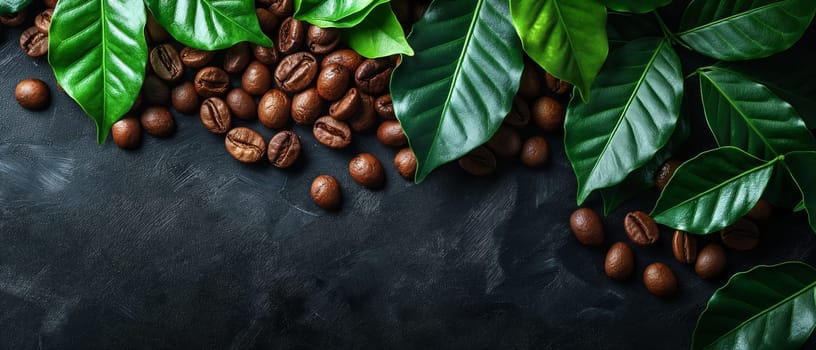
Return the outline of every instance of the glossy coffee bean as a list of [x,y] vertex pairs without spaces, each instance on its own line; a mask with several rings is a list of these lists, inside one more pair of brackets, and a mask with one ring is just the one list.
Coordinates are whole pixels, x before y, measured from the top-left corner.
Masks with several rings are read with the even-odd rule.
[[269,142],[267,154],[268,159],[276,168],[286,168],[292,166],[301,154],[301,143],[299,137],[293,132],[288,130],[279,132],[272,137]]
[[30,57],[40,57],[45,56],[48,52],[48,35],[43,33],[36,27],[32,26],[21,33],[19,45],[23,52]]
[[144,99],[150,104],[159,105],[166,105],[171,97],[171,91],[165,82],[153,74],[150,74],[145,77],[141,91]]
[[34,23],[41,33],[48,34],[50,27],[51,20],[53,13],[53,8],[48,8],[42,12],[35,17]]
[[384,145],[391,147],[401,147],[407,145],[408,140],[399,122],[395,120],[386,120],[381,123],[377,130],[377,139]]
[[534,101],[531,107],[531,116],[536,125],[543,130],[549,132],[556,132],[563,131],[563,128],[565,116],[565,111],[560,102],[550,97],[540,97]]
[[314,202],[320,207],[327,210],[334,210],[338,209],[342,201],[341,189],[339,183],[334,177],[327,175],[320,175],[313,180],[311,187],[311,196]]
[[697,242],[696,237],[686,232],[680,230],[676,230],[672,240],[672,251],[675,258],[680,262],[688,264],[693,263],[697,257]]
[[242,85],[245,91],[254,96],[260,96],[267,92],[272,86],[272,74],[266,65],[258,61],[252,61],[247,67],[242,76]]
[[313,53],[322,55],[334,51],[340,43],[340,31],[336,28],[322,28],[313,24],[308,30],[307,37],[307,43],[309,50]]
[[269,5],[268,10],[278,18],[280,19],[288,17],[293,15],[293,0],[271,0]]
[[357,87],[363,92],[370,95],[378,95],[382,94],[387,90],[394,66],[394,60],[386,56],[386,58],[370,59],[363,61],[354,73],[354,80]]
[[528,100],[531,100],[541,95],[541,82],[536,64],[526,59],[524,61],[524,68],[522,72],[519,88],[518,95]]
[[486,144],[486,146],[492,150],[497,156],[506,158],[516,156],[521,149],[522,143],[519,133],[512,127],[502,124],[496,132]]
[[326,55],[321,62],[321,67],[325,67],[331,64],[339,64],[343,66],[350,72],[355,72],[360,65],[364,60],[364,58],[354,51],[350,49],[344,49],[332,52]]
[[149,58],[150,65],[155,75],[165,81],[172,82],[178,81],[183,76],[184,68],[179,55],[175,48],[169,44],[163,44],[155,47],[150,51]]
[[741,218],[733,224],[721,230],[721,239],[723,243],[730,248],[739,251],[745,251],[753,249],[759,244],[760,236],[760,229],[755,223],[750,220]]
[[189,47],[184,47],[181,51],[179,55],[182,62],[185,66],[190,68],[197,69],[202,68],[206,66],[212,61],[216,54],[215,52],[209,51],[200,50]]
[[395,167],[400,175],[407,180],[413,180],[416,172],[417,164],[417,160],[414,154],[411,149],[406,147],[400,150],[396,155],[393,161]]
[[253,54],[256,60],[264,64],[271,66],[276,65],[280,59],[278,51],[275,47],[266,47],[253,44],[252,48]]
[[323,109],[323,102],[318,93],[316,88],[311,88],[293,96],[290,115],[295,123],[299,125],[312,125],[320,115]]
[[266,34],[269,35],[273,33],[277,30],[279,23],[278,17],[265,8],[256,8],[256,16],[262,31]]
[[352,133],[350,127],[345,122],[337,120],[328,116],[324,116],[315,121],[313,129],[313,134],[316,140],[323,145],[330,148],[337,149],[346,147],[351,143],[352,137]]
[[356,115],[349,119],[349,124],[354,132],[363,132],[372,128],[377,123],[377,117],[374,105],[375,100],[372,96],[360,93],[360,100],[359,109]]
[[467,154],[458,160],[458,163],[463,170],[472,175],[479,176],[485,176],[494,173],[496,169],[496,159],[494,154],[487,148],[483,146],[480,146]]
[[563,94],[567,93],[572,90],[573,86],[569,83],[561,80],[546,72],[545,77],[546,85],[550,91],[556,94]]
[[633,242],[642,246],[654,244],[658,239],[660,234],[658,226],[654,221],[647,213],[640,211],[635,211],[627,214],[625,217],[624,225],[626,233]]
[[660,168],[655,176],[655,187],[661,192],[671,178],[678,167],[682,164],[679,160],[673,159],[668,159]]
[[511,110],[505,118],[503,123],[513,126],[517,126],[519,127],[528,125],[531,118],[531,114],[529,106],[525,100],[518,96],[513,98],[513,104]]
[[648,291],[656,296],[665,297],[671,296],[676,292],[678,285],[676,277],[671,269],[666,265],[659,262],[655,262],[646,267],[643,274],[643,281]]
[[349,164],[349,172],[353,180],[362,186],[371,189],[376,189],[382,187],[385,179],[385,174],[382,165],[378,159],[369,153],[362,153],[352,158]]
[[603,243],[605,236],[603,224],[602,220],[595,211],[589,208],[580,208],[572,213],[570,217],[570,227],[577,240],[583,245],[590,246],[598,246]]
[[231,47],[225,52],[223,66],[224,71],[230,74],[236,74],[242,72],[247,66],[253,58],[253,53],[251,52],[249,43],[245,42],[241,42]]
[[338,120],[347,120],[353,117],[361,108],[361,95],[356,88],[351,88],[345,92],[343,97],[331,104],[329,110],[329,115]]
[[155,18],[152,14],[148,12],[147,16],[147,20],[145,26],[145,30],[147,38],[153,43],[164,43],[170,40],[170,35],[164,28]]
[[228,132],[225,141],[225,146],[228,152],[232,156],[239,161],[245,163],[253,163],[259,161],[264,155],[267,147],[264,139],[260,134],[253,130],[245,127],[236,127]]
[[396,118],[392,99],[391,94],[387,94],[379,97],[375,100],[375,109],[378,115],[385,119],[390,120],[395,120]]
[[229,131],[231,126],[232,118],[230,110],[225,101],[217,97],[211,97],[204,100],[200,108],[200,120],[207,130],[215,134],[223,134]]
[[283,54],[286,55],[294,53],[298,51],[305,46],[307,34],[307,24],[292,17],[288,17],[282,22],[278,31],[278,41],[276,42],[278,50]]
[[47,108],[50,102],[50,91],[47,85],[42,80],[31,78],[20,81],[15,88],[15,98],[20,105],[24,108],[32,110],[41,110]]
[[277,67],[274,75],[276,84],[283,90],[290,93],[296,93],[305,90],[314,80],[318,72],[317,59],[311,53],[300,52],[284,57]]
[[174,108],[181,113],[190,114],[194,113],[199,110],[200,102],[200,98],[198,95],[192,82],[186,81],[173,88],[171,94],[171,102]]
[[351,78],[351,73],[344,67],[338,64],[331,64],[333,65],[324,66],[318,75],[316,85],[318,93],[324,100],[333,101],[340,99],[344,95],[348,88]]
[[158,137],[167,137],[173,134],[176,129],[175,119],[167,108],[163,107],[150,107],[143,112],[140,119],[141,127],[150,135]]
[[232,115],[240,119],[250,121],[255,119],[257,115],[258,107],[255,102],[254,98],[242,89],[232,89],[227,95],[225,101]]
[[20,26],[25,23],[28,15],[28,10],[24,8],[24,9],[16,13],[13,13],[0,16],[0,24],[4,26],[11,27],[16,27]]
[[111,133],[114,143],[119,147],[123,149],[133,149],[139,146],[141,142],[141,134],[142,128],[139,120],[135,118],[126,117],[113,124],[111,129]]
[[762,223],[767,221],[772,216],[774,208],[768,201],[764,199],[760,199],[750,211],[746,215],[746,217],[758,223]]
[[287,94],[278,89],[270,89],[260,100],[257,111],[259,121],[267,128],[278,129],[285,127],[289,119],[292,107],[291,101]]
[[230,86],[230,78],[227,72],[217,67],[207,67],[200,70],[196,75],[194,81],[196,91],[200,96],[205,97],[223,96],[226,93]]
[[51,9],[55,8],[58,2],[58,0],[43,0],[44,3],[47,8],[51,8]]
[[617,242],[611,246],[607,253],[605,258],[604,269],[607,276],[616,280],[626,280],[631,276],[634,270],[634,256],[630,247],[625,242]]
[[538,136],[534,136],[527,139],[522,145],[520,159],[523,164],[533,168],[546,166],[549,158],[549,146],[547,141],[544,137]]
[[719,243],[710,243],[699,251],[694,268],[697,275],[703,279],[710,280],[720,277],[725,270],[727,260],[725,251]]

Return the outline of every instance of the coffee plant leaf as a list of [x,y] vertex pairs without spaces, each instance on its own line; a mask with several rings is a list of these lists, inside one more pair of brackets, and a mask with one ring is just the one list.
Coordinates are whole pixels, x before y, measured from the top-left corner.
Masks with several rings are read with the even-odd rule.
[[253,1],[229,0],[193,0],[187,1],[165,0],[144,0],[145,3],[158,22],[178,41],[184,45],[199,49],[212,51],[228,48],[238,43],[248,41],[269,48],[273,43],[261,30],[256,13]]
[[650,215],[659,223],[675,229],[697,234],[708,234],[719,230],[735,222],[741,217],[748,213],[760,198],[771,177],[775,164],[779,158],[769,161],[764,161],[751,155],[736,147],[726,146],[704,152],[682,164],[667,183]]
[[810,225],[813,231],[816,232],[816,151],[801,151],[799,152],[792,152],[786,155],[783,163],[788,170],[795,181],[801,193],[803,199],[802,203],[805,210],[807,212]]
[[589,100],[592,83],[606,60],[608,52],[608,45],[606,33],[607,9],[600,0],[510,0],[510,10],[512,19],[526,53],[546,71],[562,80],[572,83],[585,101]]
[[413,55],[414,53],[406,38],[401,25],[392,10],[390,4],[385,3],[374,9],[364,20],[354,27],[343,30],[342,36],[349,46],[363,56],[369,58],[376,58],[388,56],[396,54]]
[[628,174],[646,164],[666,143],[674,131],[680,112],[683,93],[683,78],[680,60],[668,40],[661,38],[644,38],[632,42],[618,49],[612,53],[592,87],[589,104],[574,96],[567,109],[564,135],[565,149],[576,176],[578,185],[577,202],[581,205],[592,191],[616,185],[625,179]]
[[645,13],[670,4],[672,0],[634,0],[636,1],[628,0],[605,0],[605,4],[610,10],[622,12]]
[[0,0],[0,15],[4,15],[9,14],[16,13],[27,7],[30,4],[31,0]]
[[52,18],[49,40],[49,62],[60,85],[96,123],[98,143],[104,143],[109,133],[110,127],[132,107],[139,93],[144,78],[148,52],[144,32],[146,13],[142,2],[127,0],[59,0]]
[[725,0],[721,1],[693,0],[686,9],[682,17],[678,36],[697,52],[713,58],[728,61],[742,60],[762,58],[786,50],[799,40],[811,22],[816,12],[816,1],[810,0]]
[[433,2],[422,19],[414,25],[415,31],[407,39],[416,52],[414,56],[405,56],[394,71],[391,82],[391,92],[395,111],[418,161],[416,181],[422,182],[433,169],[459,158],[484,143],[495,133],[510,110],[513,98],[518,90],[523,64],[521,45],[508,16],[507,0],[438,0]]
[[664,35],[654,20],[654,16],[650,17],[643,15],[624,13],[611,12],[608,14],[607,27],[607,33],[610,50],[614,50],[632,41],[645,37],[658,37]]
[[343,0],[309,1],[297,0],[294,2],[296,11],[294,17],[299,20],[305,21],[324,28],[350,28],[358,25],[371,15],[374,10],[381,7],[382,4],[390,4],[390,0],[371,0],[353,1]]
[[741,349],[764,350],[799,349],[805,344],[816,326],[816,269],[804,263],[791,261],[775,265],[760,265],[746,272],[738,273],[731,277],[727,284],[715,291],[697,321],[692,337],[691,350],[709,349]]

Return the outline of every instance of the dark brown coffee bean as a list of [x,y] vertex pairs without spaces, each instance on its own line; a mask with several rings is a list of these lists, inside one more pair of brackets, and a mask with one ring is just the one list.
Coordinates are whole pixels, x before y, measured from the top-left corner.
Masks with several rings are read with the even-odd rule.
[[387,94],[381,96],[376,99],[375,104],[375,109],[378,115],[385,119],[390,120],[395,120],[396,118],[395,112],[393,106],[391,94]]
[[184,65],[190,68],[197,69],[202,68],[209,64],[212,61],[216,54],[215,52],[209,51],[200,50],[189,47],[184,47],[181,51],[179,55],[181,60]]
[[48,8],[42,12],[35,17],[34,23],[41,33],[48,34],[53,13],[53,8]]
[[730,248],[739,251],[745,251],[753,249],[758,245],[760,237],[760,230],[756,224],[750,220],[741,218],[733,224],[721,230],[721,239],[723,243]]
[[273,34],[277,30],[279,23],[278,17],[271,13],[268,9],[262,8],[256,8],[256,15],[258,19],[259,24],[262,30],[265,34],[269,35]]
[[318,93],[323,99],[330,101],[334,101],[341,98],[347,90],[351,79],[351,75],[349,71],[339,64],[334,64],[323,67],[318,75],[316,85]]
[[239,119],[250,121],[255,119],[257,115],[258,107],[255,102],[254,98],[245,91],[241,89],[233,89],[228,93],[225,101],[227,104],[232,114]]
[[676,292],[678,285],[676,277],[671,269],[666,265],[659,262],[655,262],[646,267],[643,274],[643,281],[648,291],[657,296],[664,297],[668,297],[672,295]]
[[412,180],[416,172],[417,164],[417,160],[414,154],[411,149],[406,147],[400,150],[395,157],[393,162],[395,167],[399,173],[402,177],[408,180]]
[[658,190],[662,191],[678,167],[682,164],[679,160],[673,159],[668,159],[660,168],[657,173],[655,177],[655,185]]
[[695,236],[681,230],[676,230],[673,237],[672,244],[672,250],[675,257],[679,262],[689,264],[694,262],[697,257],[697,241]]
[[550,97],[546,97],[537,98],[534,102],[531,109],[531,116],[536,125],[543,130],[549,132],[556,132],[563,131],[563,128],[565,116],[565,111],[560,102]]
[[200,96],[205,97],[223,96],[226,93],[230,86],[230,78],[227,72],[217,67],[205,67],[196,74],[194,82],[196,91]]
[[346,147],[351,143],[352,137],[352,133],[350,127],[345,122],[337,120],[328,116],[324,116],[315,121],[313,129],[313,135],[318,142],[327,147],[334,149],[338,149]]
[[170,40],[170,36],[169,34],[160,23],[158,23],[153,15],[148,11],[145,29],[147,34],[147,38],[154,43],[164,43]]
[[359,109],[356,115],[353,116],[349,121],[350,126],[354,132],[363,132],[372,128],[377,123],[377,117],[374,105],[375,100],[372,96],[360,93],[360,100]]
[[276,17],[281,18],[285,18],[293,15],[293,0],[270,0],[271,4],[269,6],[269,11],[273,13]]
[[283,91],[276,89],[270,89],[260,100],[257,112],[259,121],[266,127],[273,129],[279,129],[285,127],[289,119],[292,107],[291,99]]
[[660,233],[659,229],[654,221],[647,213],[640,211],[629,212],[626,216],[624,224],[626,233],[633,242],[641,246],[650,245],[654,243],[658,240]]
[[272,74],[266,65],[258,61],[253,61],[247,67],[242,76],[242,85],[245,91],[252,95],[260,96],[267,92],[272,86]]
[[48,52],[48,35],[43,33],[36,27],[32,26],[21,33],[19,43],[20,47],[24,53],[30,57],[40,57],[45,56]]
[[217,97],[210,97],[203,102],[200,109],[200,120],[207,130],[215,134],[224,134],[230,130],[231,122],[231,113],[229,108],[225,101]]
[[526,126],[529,122],[531,118],[531,114],[529,106],[525,100],[518,96],[513,98],[513,104],[511,110],[505,118],[504,123],[509,125],[521,127],[522,126]]
[[522,144],[520,135],[514,128],[502,124],[496,132],[486,144],[486,146],[492,150],[497,156],[506,158],[516,156],[521,149]]
[[230,74],[236,74],[242,72],[250,62],[253,56],[248,42],[241,42],[229,48],[225,53],[223,65],[224,71]]
[[325,67],[331,64],[339,64],[343,66],[351,72],[355,72],[364,60],[364,58],[354,51],[350,49],[343,49],[336,51],[332,52],[325,56],[321,62],[321,67]]
[[382,187],[385,179],[385,174],[382,165],[378,159],[369,153],[362,153],[352,158],[349,164],[349,172],[353,180],[362,186],[371,189],[376,189]]
[[286,55],[294,53],[303,48],[306,42],[307,30],[307,24],[292,17],[287,17],[281,24],[278,33],[277,47],[282,54]]
[[458,160],[458,163],[463,170],[472,175],[479,176],[485,176],[494,173],[496,169],[496,159],[494,154],[487,148],[483,146],[480,146],[467,154]]
[[710,243],[699,251],[695,265],[695,273],[701,278],[709,280],[719,278],[725,270],[727,260],[725,252],[721,245],[717,243]]
[[15,89],[15,97],[18,103],[24,108],[32,110],[40,110],[48,107],[50,100],[50,91],[47,85],[43,81],[33,78],[25,79],[18,83]]
[[171,90],[163,80],[154,75],[150,74],[145,77],[141,91],[144,99],[150,104],[159,105],[166,105],[170,101],[171,95]]
[[279,59],[279,53],[275,47],[265,47],[253,44],[252,48],[255,59],[264,64],[272,66],[277,64]]
[[311,196],[314,202],[320,207],[327,210],[334,210],[338,209],[342,201],[341,189],[339,183],[334,177],[327,175],[320,175],[313,180],[311,187]]
[[312,88],[304,91],[293,96],[290,114],[294,122],[299,125],[312,125],[320,115],[323,109],[323,102],[318,93],[316,88]]
[[301,152],[301,145],[299,137],[293,131],[281,131],[274,135],[269,142],[267,156],[270,162],[277,168],[287,168],[294,164]]
[[561,80],[548,73],[545,74],[546,85],[550,91],[556,94],[563,94],[569,92],[572,88],[572,84]]
[[45,6],[52,9],[55,8],[58,2],[58,0],[45,0],[43,1],[45,5]]
[[236,127],[228,132],[225,141],[225,146],[228,152],[232,156],[239,161],[245,163],[254,163],[260,160],[264,155],[267,147],[264,138],[258,133],[250,128],[242,127]]
[[362,62],[355,72],[354,77],[356,86],[363,92],[370,95],[379,95],[384,93],[387,89],[390,82],[391,74],[394,67],[394,60],[389,57],[385,58],[369,59]]
[[340,43],[340,31],[336,28],[322,28],[315,25],[308,28],[307,41],[308,47],[311,52],[322,55],[334,51]]
[[616,242],[609,249],[605,258],[604,269],[607,276],[616,280],[626,280],[631,276],[634,270],[634,256],[630,247],[625,242]]
[[592,246],[597,246],[602,244],[605,236],[603,224],[602,220],[595,211],[589,208],[580,208],[573,212],[570,217],[570,227],[577,240],[583,245]]
[[401,147],[407,145],[408,140],[399,122],[395,120],[386,120],[381,123],[377,130],[377,139],[384,145],[391,147]]
[[178,81],[183,76],[184,70],[180,57],[174,47],[169,44],[163,44],[155,47],[150,51],[149,61],[152,68],[156,75],[163,80],[170,82]]
[[174,118],[168,109],[164,107],[150,107],[143,112],[140,119],[141,127],[150,135],[158,137],[167,137],[173,134],[176,129],[176,124]]
[[523,164],[529,167],[542,167],[547,164],[549,156],[549,148],[548,143],[544,137],[538,136],[534,136],[527,139],[522,146],[520,159]]
[[541,82],[536,64],[526,59],[524,61],[524,68],[521,77],[518,94],[525,99],[531,100],[540,96],[541,94]]
[[284,57],[277,67],[274,75],[276,84],[283,90],[290,93],[296,93],[305,90],[314,80],[318,72],[317,59],[312,54],[304,52],[300,52]]
[[141,134],[142,128],[139,120],[131,117],[125,117],[113,124],[111,129],[111,133],[114,143],[119,147],[123,149],[133,149],[139,146],[141,142]]
[[25,8],[20,11],[16,13],[13,13],[0,16],[0,22],[3,26],[12,27],[16,27],[21,25],[25,23],[29,11]]
[[357,113],[360,108],[361,102],[361,96],[356,88],[350,88],[341,99],[331,104],[329,110],[329,114],[334,118],[340,120],[347,120],[353,117]]
[[173,88],[171,95],[171,101],[174,108],[181,113],[190,114],[194,113],[199,109],[200,103],[200,99],[196,91],[193,82],[186,81]]
[[770,218],[773,213],[774,208],[768,201],[764,199],[760,199],[750,211],[745,215],[750,219],[758,223],[766,222]]

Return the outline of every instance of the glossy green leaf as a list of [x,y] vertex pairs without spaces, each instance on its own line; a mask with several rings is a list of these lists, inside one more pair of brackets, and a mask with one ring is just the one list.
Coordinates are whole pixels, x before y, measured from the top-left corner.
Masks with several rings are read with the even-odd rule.
[[802,195],[804,208],[808,214],[809,223],[814,232],[816,232],[816,151],[804,151],[802,152],[794,152],[790,153],[785,156],[784,163],[798,186]]
[[654,21],[654,16],[640,15],[625,13],[619,13],[613,12],[608,14],[607,27],[607,33],[610,49],[613,50],[622,46],[632,41],[645,37],[658,37],[663,35],[659,27]]
[[[328,0],[319,2],[301,1],[296,1],[296,9],[295,18],[326,28],[351,28],[363,22],[363,20],[373,15],[373,11],[378,8],[383,4],[389,4],[389,0],[364,0],[358,1],[336,0]],[[302,6],[297,4],[302,2]]]
[[353,28],[346,29],[343,33],[343,37],[349,46],[364,57],[373,58],[383,57],[398,54],[412,55],[415,53],[407,41],[401,25],[392,10],[390,4],[386,3],[374,9],[366,19]]
[[0,0],[0,15],[10,14],[19,12],[30,4],[31,0]]
[[423,18],[414,25],[415,30],[408,40],[417,53],[411,57],[403,57],[402,62],[394,71],[391,82],[391,91],[394,108],[418,161],[416,181],[421,182],[434,168],[459,158],[485,142],[495,133],[510,109],[513,97],[517,92],[523,65],[521,46],[510,22],[506,0],[479,0],[475,1],[437,0],[431,4]]
[[736,147],[727,146],[704,152],[684,163],[678,168],[663,190],[651,214],[655,221],[664,225],[691,233],[706,234],[719,230],[731,224],[748,212],[760,198],[770,178],[777,159],[767,162],[757,158]]
[[722,1],[700,0],[693,0],[686,9],[681,20],[679,37],[695,50],[705,55],[718,59],[730,61],[762,58],[787,49],[800,39],[816,13],[816,1],[810,0],[726,0]]
[[680,60],[667,40],[659,38],[646,38],[631,42],[612,53],[592,89],[590,103],[584,103],[574,96],[567,110],[565,124],[565,149],[577,177],[578,187],[577,201],[580,206],[593,190],[609,187],[619,183],[630,173],[650,160],[659,149],[663,147],[672,134],[679,115],[683,93],[683,79]]
[[262,46],[269,47],[273,45],[272,41],[264,34],[260,28],[253,1],[235,0],[191,0],[187,1],[165,0],[143,0],[159,23],[177,40],[187,46],[205,50],[218,50],[227,48],[244,41],[252,42]]
[[798,262],[787,262],[776,265],[768,266],[758,266],[746,272],[735,274],[726,285],[716,291],[708,302],[707,306],[698,319],[692,338],[692,349],[736,349],[769,350],[799,349],[806,342],[816,326],[816,269],[806,264]]
[[792,210],[795,212],[800,212],[804,210],[806,210],[806,208],[804,200],[803,200]]
[[510,11],[513,22],[527,54],[549,73],[576,86],[585,102],[589,100],[591,86],[603,65],[608,53],[608,45],[606,33],[606,24],[607,12],[605,6],[598,0],[510,0]]
[[605,0],[605,4],[610,10],[624,12],[645,13],[670,4],[672,0]]
[[143,82],[147,57],[147,47],[144,34],[146,15],[142,2],[126,0],[60,0],[52,17],[49,41],[49,62],[59,83],[64,89],[96,123],[98,143],[104,142],[113,123],[119,120],[133,105]]

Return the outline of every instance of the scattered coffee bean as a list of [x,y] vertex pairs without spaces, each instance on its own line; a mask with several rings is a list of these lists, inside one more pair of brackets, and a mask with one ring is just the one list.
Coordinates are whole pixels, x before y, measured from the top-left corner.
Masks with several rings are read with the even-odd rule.
[[307,24],[292,17],[287,17],[281,24],[278,33],[277,47],[282,54],[286,55],[294,53],[303,48],[306,42],[307,30]]
[[327,210],[335,210],[339,208],[342,198],[340,186],[338,182],[334,177],[327,175],[320,175],[313,180],[311,187],[311,195],[314,202],[320,207]]
[[329,110],[329,114],[334,118],[340,120],[347,120],[351,118],[359,111],[361,104],[361,95],[356,88],[350,88],[341,99],[331,104]]
[[154,16],[148,11],[147,18],[145,29],[146,33],[149,40],[154,43],[164,43],[170,40],[170,36],[169,34],[160,23],[158,23]]
[[272,66],[277,64],[279,59],[279,53],[275,47],[265,47],[253,44],[253,54],[256,60],[262,63],[267,65]]
[[4,26],[12,27],[16,27],[24,24],[27,18],[28,10],[24,8],[24,9],[16,13],[13,13],[0,16],[0,23]]
[[531,114],[529,106],[526,101],[517,95],[513,100],[513,104],[511,110],[505,118],[504,123],[509,125],[521,127],[526,126],[529,122],[531,118]]
[[149,61],[153,71],[158,77],[165,81],[172,82],[179,80],[183,76],[184,70],[180,57],[175,48],[169,44],[163,44],[155,47],[150,51]]
[[316,85],[318,93],[324,100],[333,101],[340,99],[344,95],[348,88],[351,79],[350,72],[342,66],[338,64],[331,64],[323,68],[318,75]]
[[395,120],[396,118],[392,99],[391,94],[387,94],[379,97],[375,100],[375,109],[378,115],[385,119],[390,120]]
[[414,154],[411,149],[406,147],[400,150],[396,155],[393,162],[395,167],[400,175],[407,180],[413,180],[415,175],[417,166],[417,160]]
[[631,276],[634,270],[634,256],[630,247],[625,242],[616,242],[609,249],[605,258],[604,269],[607,276],[616,280],[626,280]]
[[521,147],[521,154],[520,158],[522,163],[527,166],[533,168],[546,166],[549,156],[549,145],[545,138],[540,136],[534,136],[527,139]]
[[194,113],[199,109],[200,99],[196,92],[194,84],[192,82],[186,81],[174,87],[171,93],[171,102],[174,108],[181,113],[190,114]]
[[241,42],[231,47],[225,52],[223,66],[224,71],[230,74],[236,74],[242,72],[250,62],[253,56],[248,42]]
[[468,173],[477,176],[485,176],[494,173],[496,169],[496,159],[494,154],[487,148],[483,146],[480,146],[473,150],[463,157],[458,160],[460,167]]
[[377,139],[384,145],[391,147],[402,147],[408,144],[407,138],[399,122],[395,120],[384,120],[377,129]]
[[750,211],[745,215],[750,219],[758,223],[766,222],[770,218],[773,213],[773,207],[768,201],[764,199],[760,199]]
[[290,98],[283,91],[276,89],[270,89],[260,100],[257,112],[259,121],[266,127],[273,129],[280,129],[286,126],[289,119],[292,106]]
[[526,59],[524,61],[524,68],[521,77],[518,94],[525,99],[531,100],[541,95],[541,83],[536,64]]
[[568,92],[573,88],[572,84],[563,81],[559,79],[548,73],[546,73],[545,78],[548,89],[552,92],[556,94],[564,94]]
[[304,90],[313,82],[318,72],[317,60],[312,54],[304,52],[300,52],[284,57],[277,67],[274,75],[276,84],[283,90],[290,93],[296,93]]
[[299,125],[311,125],[316,121],[323,109],[323,102],[318,93],[316,88],[311,88],[295,95],[292,99],[291,116],[295,123]]
[[37,28],[38,28],[40,32],[47,35],[49,32],[51,20],[53,13],[53,8],[48,8],[36,16],[34,23]]
[[354,76],[355,84],[363,92],[370,95],[378,95],[383,94],[387,89],[394,66],[394,60],[386,56],[386,58],[370,59],[363,61],[356,70]]
[[343,66],[350,72],[356,72],[357,68],[361,65],[364,60],[364,58],[354,51],[350,49],[343,49],[336,51],[332,52],[326,55],[321,62],[321,67],[325,67],[331,64],[339,64]]
[[678,160],[674,159],[670,159],[663,164],[658,171],[655,177],[655,187],[661,192],[671,178],[676,170],[682,163]]
[[516,156],[521,149],[522,145],[521,138],[518,132],[512,127],[502,124],[496,132],[486,144],[486,146],[492,150],[497,156],[506,158]]
[[56,7],[58,0],[44,0],[44,2],[45,6],[52,9]]
[[349,164],[349,172],[353,180],[362,186],[371,189],[375,189],[379,188],[383,185],[385,178],[384,170],[379,160],[370,153],[362,153],[352,158]]
[[327,147],[335,149],[343,148],[349,145],[352,139],[352,133],[349,127],[345,122],[337,120],[329,116],[325,116],[316,120],[314,124],[313,131],[314,136],[317,141]]
[[141,115],[140,121],[142,128],[150,135],[158,137],[167,137],[173,134],[176,129],[176,125],[174,117],[167,108],[159,106],[147,108]]
[[194,82],[196,91],[200,96],[205,97],[223,96],[226,93],[230,86],[230,78],[227,72],[217,67],[207,67],[202,69],[196,74]]
[[698,276],[704,279],[710,280],[719,277],[724,272],[727,260],[725,252],[721,245],[717,243],[710,243],[699,251],[696,263],[695,264],[695,271]]
[[647,213],[640,211],[629,212],[625,217],[625,230],[630,239],[635,243],[642,246],[654,244],[658,240],[660,233],[659,229],[654,221]]
[[260,134],[253,130],[245,127],[236,127],[228,132],[225,141],[225,146],[228,152],[237,160],[244,163],[253,163],[258,161],[263,157],[267,147],[264,139]]
[[44,109],[49,105],[50,99],[50,91],[47,85],[41,80],[33,78],[29,78],[18,83],[15,89],[15,97],[18,103],[24,108],[32,110],[39,110]]
[[114,143],[119,147],[123,149],[133,149],[139,146],[141,142],[141,132],[142,128],[139,120],[131,117],[125,117],[113,124],[111,129],[111,133]]
[[374,105],[375,99],[369,95],[360,93],[360,101],[358,113],[354,117],[349,120],[349,124],[354,132],[364,132],[374,126],[377,121],[377,117]]
[[688,264],[693,263],[697,257],[697,241],[695,236],[681,230],[676,230],[673,237],[672,244],[672,250],[675,258],[680,262]]
[[271,0],[271,5],[270,3],[268,10],[278,18],[285,18],[289,16],[293,15],[293,0]]
[[582,245],[591,246],[598,246],[603,243],[605,236],[602,220],[595,211],[589,208],[580,208],[572,213],[570,217],[570,228],[577,239]]
[[666,265],[659,262],[655,262],[646,267],[643,274],[643,281],[648,291],[656,296],[665,297],[671,296],[676,292],[678,283],[673,271]]
[[20,47],[25,54],[34,58],[45,56],[48,52],[48,35],[43,33],[36,27],[32,26],[21,33],[19,43]]
[[294,164],[301,152],[301,145],[299,137],[293,132],[288,130],[286,131],[281,131],[276,134],[270,139],[267,154],[268,159],[276,168],[287,168]]
[[723,243],[730,248],[739,251],[745,251],[753,249],[758,245],[760,237],[760,231],[757,225],[750,220],[741,218],[731,225],[721,230],[721,239]]
[[256,16],[258,19],[259,24],[263,32],[268,35],[274,32],[278,27],[279,23],[278,18],[267,9],[265,8],[256,8]]
[[245,91],[250,94],[256,96],[260,96],[266,93],[272,86],[272,74],[266,65],[258,61],[252,61],[247,67],[242,76],[242,85]]
[[531,108],[531,116],[534,122],[543,130],[549,132],[556,132],[563,131],[563,128],[565,116],[565,111],[560,102],[550,97],[545,96],[535,100]]
[[206,66],[212,61],[215,56],[216,52],[200,50],[189,47],[184,47],[179,54],[181,62],[186,66],[190,68],[197,69],[202,68]]
[[227,95],[225,100],[232,114],[239,119],[250,121],[255,119],[257,115],[258,107],[255,103],[254,98],[242,89],[236,89],[231,90]]
[[143,97],[148,103],[156,105],[166,105],[171,97],[171,91],[165,82],[153,74],[150,74],[145,77],[142,88],[142,93]]
[[309,50],[314,53],[322,55],[334,51],[340,43],[340,31],[336,28],[323,28],[314,25],[308,28],[308,37],[307,42]]
[[217,97],[210,97],[203,102],[200,108],[200,120],[207,130],[215,134],[224,134],[230,130],[231,122],[231,113],[229,108],[225,101]]

